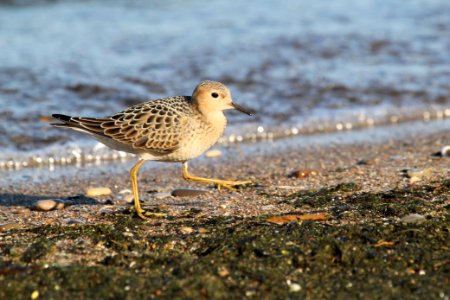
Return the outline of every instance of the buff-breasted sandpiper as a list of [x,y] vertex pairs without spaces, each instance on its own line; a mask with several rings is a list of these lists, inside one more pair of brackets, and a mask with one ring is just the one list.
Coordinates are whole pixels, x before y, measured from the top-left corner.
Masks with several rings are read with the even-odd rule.
[[110,148],[135,154],[140,158],[130,172],[135,210],[139,217],[145,219],[150,215],[158,215],[147,212],[141,207],[138,193],[137,174],[138,170],[146,160],[182,163],[182,175],[185,180],[214,184],[218,186],[231,189],[235,186],[249,184],[250,180],[236,181],[204,178],[191,175],[188,171],[188,161],[198,156],[214,145],[223,134],[227,121],[223,111],[229,109],[235,109],[251,116],[250,111],[233,102],[229,89],[223,83],[207,80],[200,83],[194,90],[191,96],[180,96],[158,99],[135,105],[110,117],[97,118],[73,117],[54,113],[53,117],[62,123],[51,124],[58,127],[67,127],[88,134]]

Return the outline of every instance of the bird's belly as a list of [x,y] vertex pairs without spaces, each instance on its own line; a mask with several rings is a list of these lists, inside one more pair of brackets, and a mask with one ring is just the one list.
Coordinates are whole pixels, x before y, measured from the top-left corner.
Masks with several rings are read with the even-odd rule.
[[174,162],[178,161],[186,161],[194,158],[200,155],[210,148],[211,146],[215,144],[222,134],[224,130],[217,130],[203,134],[197,134],[186,137],[181,143],[179,148],[175,151],[161,157],[157,160],[164,161],[170,161]]

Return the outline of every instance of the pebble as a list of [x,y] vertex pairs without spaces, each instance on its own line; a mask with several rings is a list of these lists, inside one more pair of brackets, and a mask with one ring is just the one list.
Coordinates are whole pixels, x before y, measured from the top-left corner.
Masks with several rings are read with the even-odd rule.
[[190,189],[174,189],[171,193],[172,196],[177,197],[189,197],[201,195],[205,194],[210,193],[208,190]]
[[450,157],[450,145],[445,145],[447,146],[443,146],[440,151],[437,152],[432,154],[432,156],[437,157]]
[[75,219],[67,218],[62,220],[64,221],[68,224],[70,225],[73,224],[86,224],[86,221],[79,219]]
[[353,169],[354,168],[356,167],[352,165],[353,166],[339,166],[334,170],[337,172],[345,172]]
[[39,296],[39,292],[40,291],[36,290],[31,293],[30,298],[33,300],[37,299]]
[[208,231],[206,228],[198,228],[198,232],[201,234],[205,234],[209,232]]
[[106,187],[99,187],[95,188],[89,188],[85,190],[85,195],[89,197],[93,197],[97,196],[108,195],[112,194],[112,192],[110,188]]
[[276,206],[271,204],[267,205],[265,205],[261,207],[263,211],[264,210],[271,210],[276,209]]
[[423,178],[430,178],[433,174],[433,168],[427,168],[425,169],[406,169],[406,176],[410,178],[414,177]]
[[377,162],[376,161],[375,159],[361,159],[363,160],[359,160],[357,163],[357,165],[373,165]]
[[290,281],[292,280],[287,280],[287,284],[289,287],[289,291],[293,293],[301,291],[302,288],[300,284],[292,282]]
[[127,203],[132,203],[134,200],[134,196],[132,194],[128,194],[130,195],[126,195],[124,198],[124,201]]
[[0,227],[0,231],[5,231],[13,229],[20,229],[24,227],[25,226],[19,223],[7,223],[5,224],[1,224]]
[[17,214],[26,214],[31,212],[31,210],[27,208],[22,208],[14,210],[13,209],[12,213]]
[[289,176],[291,177],[298,178],[302,179],[310,176],[314,176],[320,173],[318,172],[320,171],[312,170],[299,170],[292,172]]
[[115,203],[115,205],[120,206],[127,206],[131,203],[124,200],[117,200]]
[[423,215],[417,214],[411,214],[404,216],[399,220],[405,223],[416,223],[425,221],[425,217]]
[[60,210],[64,209],[65,205],[61,200],[45,199],[47,200],[40,200],[35,202],[32,207],[34,211],[35,210],[38,211],[43,211]]
[[160,200],[165,198],[173,196],[171,195],[173,194],[166,192],[158,192],[151,195],[156,199]]
[[252,290],[249,290],[245,292],[245,295],[248,297],[253,297],[256,293],[256,292]]
[[102,208],[97,212],[106,214],[110,213],[113,213],[114,211],[111,206],[107,206]]
[[230,273],[228,269],[224,266],[220,267],[218,271],[218,275],[221,277],[226,277],[230,275]]
[[184,226],[179,229],[181,233],[186,234],[190,234],[195,230],[191,227]]
[[292,292],[299,292],[301,290],[301,286],[300,285],[296,283],[292,283],[289,287],[289,291]]
[[222,153],[220,150],[214,149],[212,150],[210,150],[205,153],[205,156],[209,158],[212,158],[219,157],[223,154]]
[[130,194],[133,192],[129,189],[121,189],[123,190],[119,191],[119,194]]
[[422,178],[416,176],[412,176],[414,177],[409,178],[409,184],[416,184],[414,183],[418,182],[422,180]]
[[450,145],[446,145],[448,146],[445,146],[441,149],[440,154],[441,152],[441,156],[446,157],[450,157]]
[[424,179],[428,179],[432,177],[434,169],[430,167],[431,168],[421,169],[406,169],[402,170],[402,171],[408,179],[409,177],[409,183],[412,184],[423,180]]

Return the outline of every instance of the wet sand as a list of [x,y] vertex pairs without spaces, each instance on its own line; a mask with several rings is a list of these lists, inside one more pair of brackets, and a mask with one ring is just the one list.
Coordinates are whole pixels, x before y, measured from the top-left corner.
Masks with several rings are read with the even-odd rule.
[[[353,182],[361,186],[361,192],[378,192],[389,189],[406,187],[411,183],[403,171],[407,169],[421,169],[433,168],[432,176],[423,178],[418,184],[442,178],[447,178],[449,174],[449,158],[431,156],[450,142],[446,131],[429,135],[418,135],[414,132],[399,132],[402,136],[397,139],[391,135],[385,140],[383,136],[378,136],[378,141],[373,143],[345,137],[365,134],[365,130],[358,132],[341,133],[342,144],[330,138],[328,142],[313,138],[311,146],[285,140],[244,145],[239,145],[222,149],[223,157],[194,159],[190,163],[190,172],[203,177],[218,178],[250,179],[255,182],[254,186],[243,187],[237,192],[225,190],[219,191],[212,186],[184,181],[181,176],[181,164],[147,163],[139,172],[139,184],[142,200],[150,207],[164,206],[169,215],[175,216],[191,208],[205,210],[205,215],[220,216],[225,213],[245,217],[256,216],[262,213],[279,213],[293,211],[293,206],[277,205],[278,201],[272,197],[272,193],[286,195],[298,191],[324,188],[344,182]],[[114,210],[124,209],[127,196],[131,194],[130,189],[129,170],[136,160],[131,159],[117,166],[102,166],[74,168],[66,174],[64,168],[58,169],[55,175],[43,182],[33,182],[23,178],[19,183],[11,182],[6,186],[0,188],[0,202],[3,207],[3,213],[31,206],[38,199],[56,199],[69,200],[74,206],[64,210],[47,213],[45,217],[47,223],[52,219],[58,223],[58,218],[86,217],[86,222],[102,222],[102,216],[97,213],[105,205]],[[210,193],[192,199],[171,197],[154,200],[153,193],[164,193],[181,188],[207,189]],[[92,187],[109,187],[113,194],[96,198],[89,198],[83,195],[86,189]],[[289,176],[296,170],[314,170],[316,174],[300,179]],[[30,225],[42,225],[39,221],[42,213],[30,212],[27,216]],[[80,205],[89,205],[85,215],[76,209]],[[387,127],[381,130],[395,130],[395,127]],[[6,215],[3,223],[11,221]],[[269,197],[261,196],[268,192]],[[270,210],[265,205],[272,205]],[[36,218],[37,223],[32,222]]]
[[[0,238],[2,257],[0,266],[1,298],[9,298],[13,295],[28,299],[35,291],[50,299],[76,295],[86,298],[95,295],[105,298],[119,297],[198,297],[202,298],[251,297],[262,298],[285,297],[329,298],[333,297],[380,298],[418,298],[425,297],[446,299],[450,296],[448,275],[450,260],[449,254],[450,157],[431,156],[450,142],[448,130],[432,134],[406,133],[401,136],[372,142],[297,145],[284,142],[262,143],[225,150],[223,157],[194,160],[191,164],[191,173],[209,177],[252,179],[256,185],[243,187],[237,191],[218,190],[213,187],[183,181],[179,164],[155,168],[144,167],[140,173],[139,187],[144,204],[149,210],[168,213],[167,218],[144,221],[135,218],[126,200],[130,186],[128,175],[129,162],[113,174],[97,169],[85,169],[74,176],[61,175],[58,179],[45,182],[10,183],[0,188]],[[323,222],[309,221],[282,222],[281,226],[267,222],[268,217],[287,215],[325,214],[329,220]],[[31,211],[32,204],[39,199],[61,199],[69,204],[64,209],[45,212]],[[170,192],[176,188],[208,189],[209,193],[197,196],[154,198],[154,193]],[[112,195],[89,198],[82,194],[87,187],[110,187]],[[300,178],[289,175],[298,170],[312,170],[316,173]],[[418,169],[417,178],[412,179],[405,173],[405,169]],[[85,275],[96,284],[86,284]],[[264,151],[247,150],[262,147]]]

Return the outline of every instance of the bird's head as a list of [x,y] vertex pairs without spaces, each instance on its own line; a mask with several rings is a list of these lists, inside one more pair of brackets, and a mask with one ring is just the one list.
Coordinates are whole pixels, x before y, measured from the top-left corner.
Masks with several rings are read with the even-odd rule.
[[194,104],[196,105],[200,112],[205,113],[203,114],[218,112],[229,109],[235,109],[239,111],[248,115],[252,115],[251,111],[233,102],[229,89],[223,84],[215,81],[206,80],[198,84],[193,92],[192,97]]

